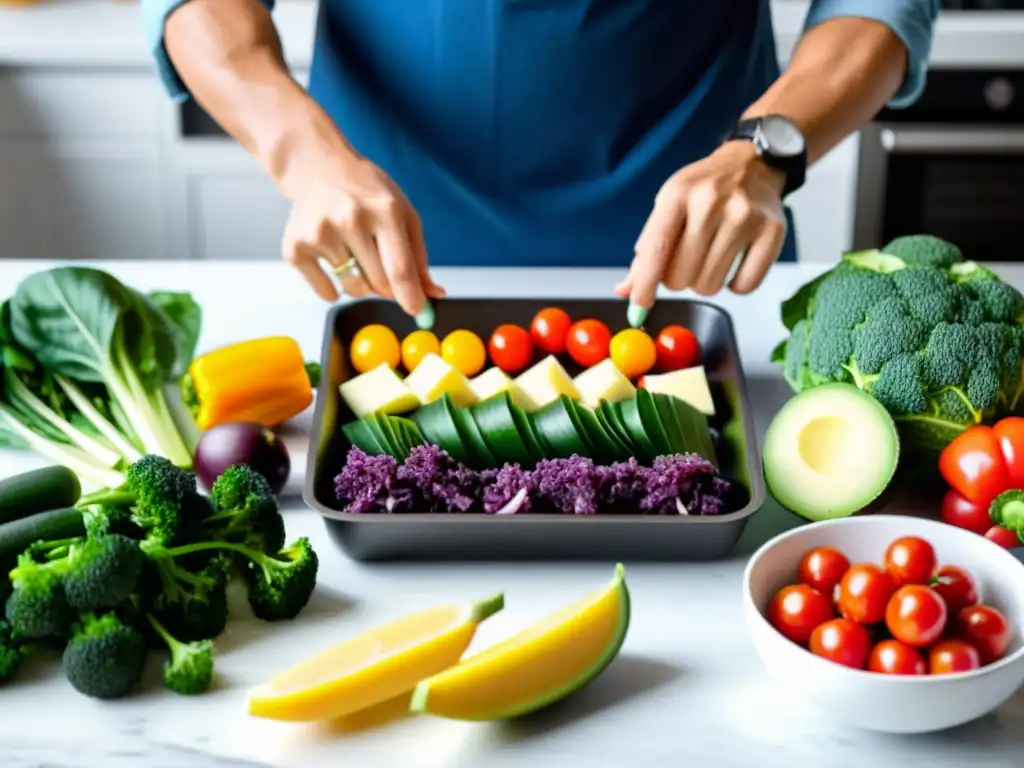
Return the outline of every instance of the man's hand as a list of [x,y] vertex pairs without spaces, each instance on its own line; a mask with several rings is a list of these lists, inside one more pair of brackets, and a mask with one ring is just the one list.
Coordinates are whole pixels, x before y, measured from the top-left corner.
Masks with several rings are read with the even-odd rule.
[[635,256],[626,279],[616,289],[617,294],[629,297],[632,305],[645,309],[653,307],[659,282],[671,290],[693,289],[697,293],[708,296],[721,290],[737,258],[743,254],[743,262],[728,287],[738,293],[748,293],[758,286],[780,253],[787,232],[781,197],[784,178],[761,161],[751,143],[737,140],[725,144],[709,156],[680,170],[667,181],[656,196],[654,208],[635,246]]
[[355,256],[361,275],[341,276],[345,294],[358,297],[371,291],[396,301],[409,314],[415,316],[422,310],[428,298],[440,298],[445,292],[430,278],[420,219],[403,193],[381,169],[364,158],[339,162],[335,167],[323,167],[309,186],[296,196],[284,236],[284,258],[301,272],[320,297],[328,301],[337,300],[338,293],[335,283],[320,264],[321,258],[336,269]]

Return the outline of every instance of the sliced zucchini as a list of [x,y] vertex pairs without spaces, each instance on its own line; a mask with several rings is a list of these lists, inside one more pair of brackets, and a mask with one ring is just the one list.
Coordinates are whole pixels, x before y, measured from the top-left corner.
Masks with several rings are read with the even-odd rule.
[[682,428],[686,443],[686,451],[696,453],[717,466],[718,462],[710,426],[706,415],[693,406],[680,398],[665,395],[668,399],[668,404]]
[[546,455],[553,457],[569,457],[573,455],[591,456],[591,451],[584,438],[582,427],[576,417],[572,399],[563,395],[557,399],[530,415],[537,433],[542,440]]
[[687,426],[685,430],[676,413],[669,396],[659,393],[652,393],[652,397],[656,407],[658,416],[663,426],[668,439],[669,454],[685,453],[691,450],[692,440],[689,436],[689,425],[687,419]]
[[594,413],[605,433],[615,444],[617,452],[625,458],[628,458],[634,455],[634,449],[631,442],[621,434],[618,429],[610,420],[605,407],[605,401],[602,401],[600,405],[594,412]]
[[656,449],[656,455],[667,455],[673,452],[666,429],[651,393],[644,388],[637,391],[636,403],[643,427],[648,437]]
[[535,428],[526,411],[516,405],[513,399],[510,409],[512,417],[521,438],[534,463],[545,458],[545,452],[541,441],[535,430]]
[[533,459],[518,430],[512,411],[513,404],[509,392],[503,392],[473,406],[470,412],[480,431],[487,446],[499,461],[528,465]]
[[399,441],[407,456],[415,446],[420,445],[426,442],[416,424],[409,419],[404,417],[389,416],[388,419]]
[[414,421],[427,441],[441,448],[452,458],[468,466],[473,460],[463,441],[456,423],[454,413],[456,409],[449,396],[445,394],[417,411],[414,417]]
[[468,409],[455,406],[452,411],[457,429],[463,441],[467,454],[471,457],[466,464],[471,467],[478,470],[500,467],[501,463],[488,447],[480,430]]
[[405,460],[408,456],[408,452],[398,434],[392,421],[391,417],[386,414],[376,413],[371,416],[375,421],[389,448],[388,453],[400,462]]
[[598,419],[593,410],[586,406],[578,403],[573,403],[573,407],[590,445],[593,447],[593,459],[599,463],[607,464],[627,458],[629,454],[620,452],[617,445],[607,434]]
[[614,404],[613,408],[623,426],[631,438],[637,454],[637,458],[643,461],[649,461],[658,455],[659,451],[651,439],[646,430],[638,408],[638,399],[634,397]]
[[621,442],[629,448],[630,455],[636,455],[637,449],[633,439],[626,428],[622,420],[620,411],[616,407],[614,403],[607,401],[602,401],[598,409],[598,412],[612,432],[616,435]]
[[379,441],[375,429],[369,425],[368,417],[342,425],[342,432],[351,444],[369,455],[380,455],[389,453],[386,447]]

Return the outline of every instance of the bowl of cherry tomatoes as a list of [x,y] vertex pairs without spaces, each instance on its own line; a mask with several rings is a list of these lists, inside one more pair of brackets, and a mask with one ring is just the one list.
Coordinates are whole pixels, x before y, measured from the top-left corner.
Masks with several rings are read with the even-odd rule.
[[768,669],[778,680],[827,715],[847,724],[888,733],[921,733],[942,730],[974,720],[996,709],[1024,684],[1024,571],[1020,562],[999,545],[963,529],[926,519],[883,514],[818,522],[786,532],[763,545],[750,560],[744,573],[744,614],[753,645]]

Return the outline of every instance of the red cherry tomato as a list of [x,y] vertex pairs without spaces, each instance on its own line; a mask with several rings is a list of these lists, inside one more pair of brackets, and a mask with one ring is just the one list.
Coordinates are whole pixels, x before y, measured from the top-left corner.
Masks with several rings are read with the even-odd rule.
[[849,560],[838,550],[830,547],[818,547],[806,553],[800,562],[798,569],[798,577],[799,581],[812,587],[828,596],[833,595],[835,589],[850,566]]
[[921,653],[915,648],[894,639],[888,639],[877,643],[871,651],[868,661],[868,670],[876,673],[900,675],[923,675],[927,673],[927,665]]
[[972,531],[983,536],[992,526],[992,521],[989,515],[988,503],[970,501],[951,488],[945,494],[942,501],[942,520],[949,524]]
[[537,348],[548,354],[563,354],[566,350],[566,338],[572,322],[570,316],[565,310],[553,307],[542,309],[533,319],[530,330],[533,341]]
[[836,618],[817,625],[811,634],[809,647],[812,653],[840,664],[857,669],[863,669],[867,662],[871,647],[871,639],[868,630],[863,626],[845,618]]
[[986,505],[1001,492],[1011,487],[1011,483],[1001,447],[993,429],[985,425],[978,425],[967,429],[947,445],[940,454],[938,465],[941,474],[949,486],[955,489],[966,499]]
[[1024,544],[1018,534],[1008,529],[998,526],[992,526],[984,534],[986,538],[1003,547],[1009,549],[1024,546]]
[[885,553],[884,558],[885,569],[897,587],[912,584],[926,585],[931,582],[937,565],[936,552],[930,543],[921,538],[909,536],[897,539],[890,544]]
[[839,588],[838,603],[840,613],[845,617],[862,624],[873,624],[881,621],[885,618],[886,608],[895,589],[890,576],[882,569],[873,563],[860,563],[851,566],[841,580]]
[[1010,482],[1010,488],[1024,488],[1024,417],[1012,416],[1001,419],[993,425],[992,430],[999,445]]
[[933,675],[946,674],[969,671],[981,667],[979,652],[971,644],[963,640],[947,638],[939,641],[929,650],[928,661],[929,673]]
[[946,604],[949,616],[957,617],[963,608],[977,604],[979,597],[979,593],[975,580],[966,570],[954,565],[944,565],[938,569],[931,587],[935,591],[942,597]]
[[941,637],[946,627],[948,616],[947,606],[939,594],[928,587],[919,585],[906,585],[897,590],[890,600],[885,613],[886,626],[895,639],[912,646],[920,648],[929,646]]
[[657,355],[657,369],[663,371],[672,371],[691,367],[697,365],[700,359],[700,347],[696,336],[688,329],[679,325],[672,325],[664,327],[656,338],[655,343]]
[[586,319],[575,322],[570,328],[565,342],[567,351],[574,361],[583,367],[588,368],[597,364],[608,358],[611,338],[611,334],[607,326],[600,321],[593,319]]
[[530,333],[521,327],[511,324],[505,324],[498,327],[491,336],[488,343],[488,354],[495,365],[507,373],[514,373],[523,369],[531,362],[533,355],[533,343]]
[[832,618],[834,614],[831,603],[823,594],[806,585],[800,584],[784,587],[774,596],[769,606],[768,614],[769,622],[782,634],[796,643],[806,644],[815,627]]
[[982,664],[987,665],[1003,657],[1008,649],[1011,641],[1011,632],[1009,623],[1003,614],[995,608],[983,605],[975,605],[962,609],[957,618],[953,633],[955,637],[966,641],[977,649]]

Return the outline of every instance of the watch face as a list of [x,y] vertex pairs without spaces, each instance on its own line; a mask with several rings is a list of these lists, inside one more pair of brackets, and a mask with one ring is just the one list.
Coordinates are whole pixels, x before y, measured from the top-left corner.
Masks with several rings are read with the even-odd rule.
[[787,119],[775,116],[767,116],[761,121],[760,131],[769,152],[779,156],[795,156],[804,151],[804,137],[797,127]]

